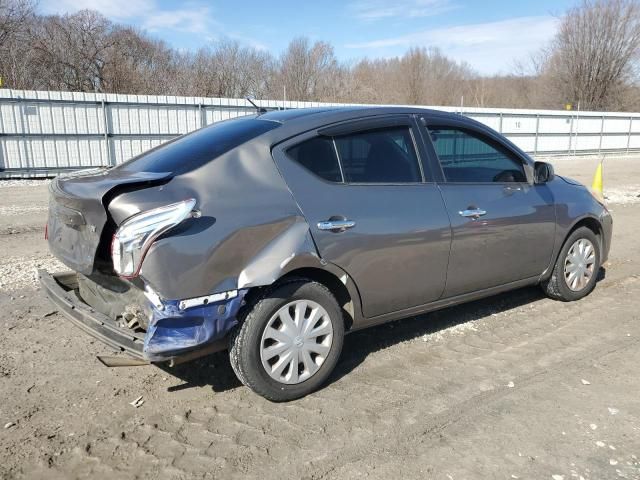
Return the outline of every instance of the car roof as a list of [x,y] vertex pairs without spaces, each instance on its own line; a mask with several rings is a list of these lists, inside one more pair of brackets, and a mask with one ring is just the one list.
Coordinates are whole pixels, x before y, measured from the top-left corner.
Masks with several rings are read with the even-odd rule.
[[337,109],[334,107],[314,107],[310,108],[295,108],[283,110],[272,110],[258,116],[260,119],[276,121],[282,123],[294,119],[306,116],[318,114]]
[[[272,147],[281,142],[305,132],[313,130],[336,123],[385,115],[424,115],[428,121],[449,120],[461,125],[467,125],[490,135],[501,135],[488,126],[462,114],[433,109],[410,106],[379,106],[355,105],[351,106],[340,106],[305,108],[271,111],[256,116],[257,119],[281,123],[281,127],[271,130],[260,137]],[[528,157],[523,151],[505,137],[501,137],[501,142],[507,143],[510,147],[518,152],[524,157]]]
[[299,120],[305,117],[320,122],[324,121],[329,122],[333,121],[337,117],[343,118],[353,113],[353,117],[363,116],[394,114],[422,114],[431,116],[459,118],[458,114],[451,113],[438,110],[405,106],[380,106],[355,105],[351,106],[342,106],[299,108],[284,110],[273,110],[263,114],[259,115],[260,119],[276,121],[281,123],[285,123],[294,119]]
[[340,122],[363,119],[378,116],[398,114],[399,115],[423,115],[429,119],[437,118],[455,120],[466,123],[477,124],[477,122],[461,115],[437,110],[407,106],[376,106],[356,105],[350,106],[321,107],[271,111],[253,117],[260,120],[278,122],[282,126],[263,135],[274,145],[301,133]]

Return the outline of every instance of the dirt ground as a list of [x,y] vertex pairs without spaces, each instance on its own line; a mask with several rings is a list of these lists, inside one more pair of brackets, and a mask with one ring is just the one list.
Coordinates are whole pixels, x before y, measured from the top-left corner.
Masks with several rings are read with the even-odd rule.
[[[348,335],[339,367],[326,388],[301,400],[285,404],[272,404],[239,385],[223,353],[169,370],[151,366],[108,369],[95,356],[112,352],[64,320],[36,285],[32,272],[36,267],[56,268],[43,239],[47,197],[43,182],[5,182],[0,184],[0,407],[0,478],[106,478],[115,479],[252,478],[341,479],[348,478],[521,479],[640,479],[640,261],[639,252],[640,157],[606,159],[605,188],[614,218],[614,240],[605,276],[588,298],[568,305],[546,299],[538,288],[529,288]],[[553,159],[557,171],[589,183],[597,158],[575,159]],[[137,408],[129,404],[142,395],[143,404]]]

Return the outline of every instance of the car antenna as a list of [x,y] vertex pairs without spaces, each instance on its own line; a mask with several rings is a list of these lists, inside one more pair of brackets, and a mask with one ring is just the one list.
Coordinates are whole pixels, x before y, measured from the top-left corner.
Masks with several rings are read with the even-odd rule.
[[265,113],[267,113],[267,112],[266,108],[258,106],[253,100],[252,97],[248,96],[247,98],[246,96],[246,100],[254,106],[256,110],[258,115]]

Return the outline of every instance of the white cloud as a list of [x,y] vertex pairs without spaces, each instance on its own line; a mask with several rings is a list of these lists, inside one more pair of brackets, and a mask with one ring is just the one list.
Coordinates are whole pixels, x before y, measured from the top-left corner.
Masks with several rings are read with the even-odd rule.
[[381,0],[355,0],[347,6],[351,12],[353,12],[358,19],[370,21],[383,19],[396,18],[412,18],[432,16],[437,15],[456,7],[448,0],[396,0],[392,2]]
[[197,7],[199,8],[159,11],[145,17],[142,23],[142,28],[154,32],[167,29],[184,32],[197,33],[206,32],[210,21],[210,13],[208,7]]
[[242,44],[250,47],[262,52],[269,52],[269,47],[264,43],[251,37],[246,36],[242,35],[238,35],[233,33],[227,33],[228,37],[236,40]]
[[163,10],[158,4],[156,0],[44,0],[40,5],[41,11],[46,14],[57,14],[74,13],[80,10],[87,9],[95,10],[115,21],[121,21],[139,24],[142,28],[155,32],[168,29],[181,32],[198,33],[205,32],[213,22],[210,10],[205,6],[192,5],[174,10]]
[[440,48],[444,54],[459,61],[464,61],[483,74],[504,73],[510,68],[515,60],[524,59],[531,53],[545,45],[557,31],[558,19],[548,16],[531,16],[514,18],[496,22],[440,28],[412,33],[396,37],[364,42],[348,44],[346,48],[368,50],[380,54],[380,50],[400,47],[405,48],[413,46],[435,46]]
[[58,14],[73,13],[85,9],[95,10],[110,18],[117,20],[122,20],[147,15],[157,10],[155,0],[49,0],[44,0],[40,2],[40,8],[43,13],[50,14]]
[[203,44],[204,45],[212,44],[226,40],[237,41],[240,45],[250,47],[256,50],[265,52],[269,52],[269,47],[265,44],[251,37],[246,36],[234,33],[235,32],[222,32],[219,34],[214,34],[202,36]]

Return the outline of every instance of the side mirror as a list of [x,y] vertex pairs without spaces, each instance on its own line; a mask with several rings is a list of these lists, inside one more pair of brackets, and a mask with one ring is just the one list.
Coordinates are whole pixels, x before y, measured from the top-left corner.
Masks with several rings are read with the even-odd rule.
[[547,162],[536,161],[534,165],[534,174],[535,184],[543,184],[549,182],[553,179],[555,175],[553,166]]

